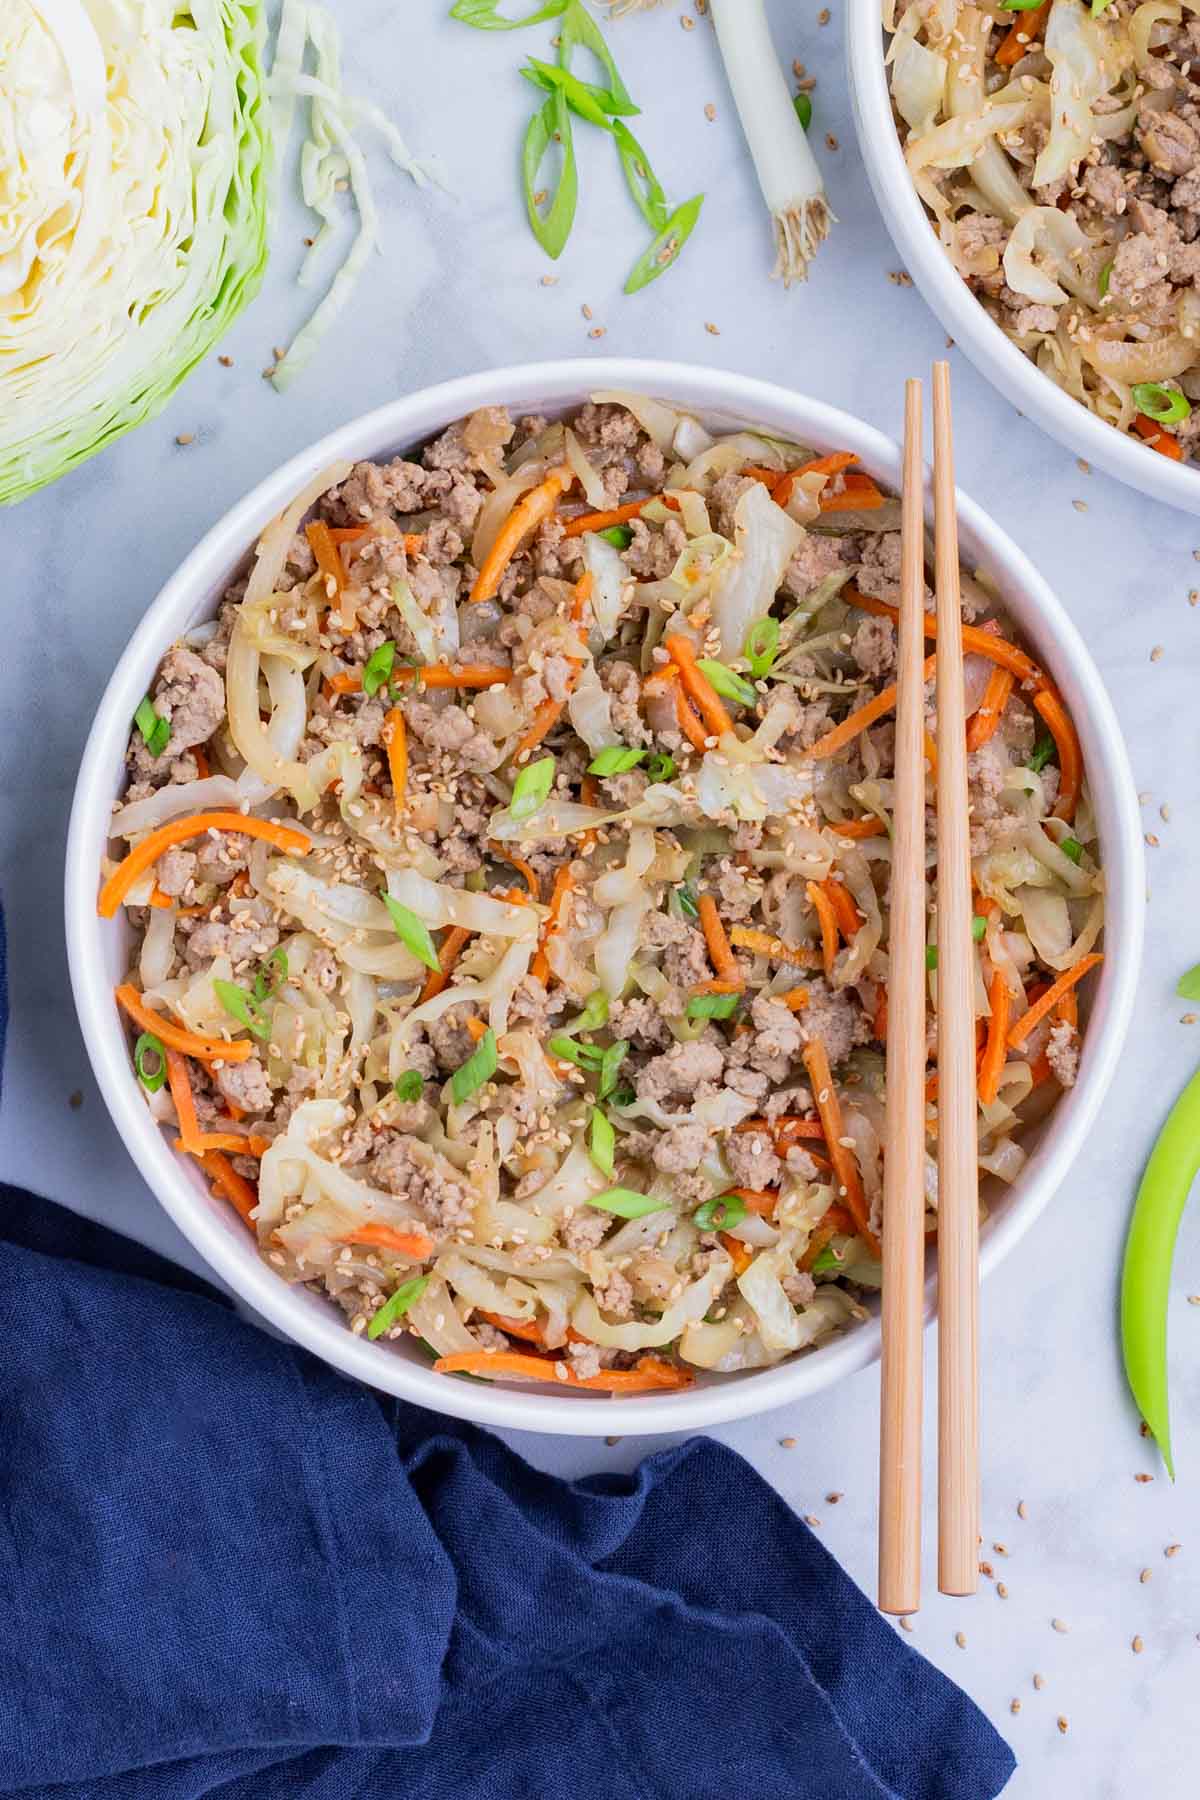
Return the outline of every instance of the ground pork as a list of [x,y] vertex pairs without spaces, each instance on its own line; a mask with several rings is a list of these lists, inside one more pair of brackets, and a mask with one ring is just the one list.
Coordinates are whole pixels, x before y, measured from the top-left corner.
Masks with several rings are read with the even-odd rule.
[[213,1071],[217,1087],[224,1098],[246,1113],[265,1113],[272,1107],[272,1091],[259,1057],[253,1055],[239,1063],[224,1063]]
[[858,586],[864,594],[893,603],[898,603],[900,595],[901,549],[901,534],[897,531],[869,535],[864,543],[862,557],[857,576]]
[[1075,1084],[1079,1065],[1079,1048],[1076,1033],[1068,1021],[1060,1019],[1051,1026],[1046,1046],[1046,1056],[1052,1072],[1062,1087],[1069,1088]]
[[173,755],[197,745],[206,743],[222,720],[225,707],[225,688],[218,671],[193,652],[177,644],[163,659],[152,695],[155,711],[171,723],[170,747]]
[[628,1040],[641,1047],[665,1048],[672,1040],[666,1020],[653,1003],[644,997],[635,997],[631,999],[610,1003],[609,1025],[614,1038]]
[[663,1103],[670,1098],[690,1099],[703,1083],[716,1083],[720,1081],[725,1061],[720,1045],[705,1038],[693,1042],[676,1044],[668,1052],[652,1059],[637,1076],[636,1085],[638,1097]]
[[894,669],[896,661],[896,631],[892,621],[867,615],[857,628],[851,646],[851,653],[865,675],[872,680],[882,680]]
[[703,934],[697,929],[684,925],[679,939],[668,944],[664,952],[662,963],[663,972],[671,983],[683,988],[691,988],[712,977]]
[[429,1025],[429,1038],[440,1069],[450,1074],[468,1060],[474,1048],[474,1041],[466,1027],[466,1020],[473,1016],[473,1007],[467,1003],[450,1009]]
[[1118,217],[1125,211],[1128,195],[1119,170],[1112,165],[1100,164],[1087,167],[1082,171],[1081,184],[1087,198],[1104,217]]
[[840,543],[836,538],[806,534],[790,560],[783,578],[783,590],[797,600],[804,601],[827,577],[844,569]]
[[792,1059],[799,1055],[803,1041],[797,1017],[780,1002],[759,993],[753,1000],[751,1011],[753,1030],[748,1043],[748,1056],[751,1066],[774,1081],[784,1081],[789,1073]]
[[194,852],[177,846],[167,849],[159,859],[155,871],[156,883],[162,892],[173,898],[181,897],[196,874],[197,858]]
[[490,772],[499,765],[500,752],[495,740],[479,728],[463,708],[453,705],[437,708],[427,702],[413,699],[405,708],[407,725],[421,742],[453,759],[456,764],[476,772]]
[[814,1299],[816,1292],[816,1284],[812,1276],[806,1272],[797,1271],[783,1277],[781,1284],[785,1293],[794,1306],[800,1307],[807,1306]]
[[633,1292],[631,1284],[624,1274],[616,1270],[610,1270],[603,1281],[592,1286],[596,1302],[601,1311],[619,1320],[625,1320],[632,1316],[634,1308]]
[[225,887],[247,868],[250,839],[242,833],[221,832],[214,837],[206,836],[199,840],[195,854],[196,877],[199,881]]
[[563,1228],[563,1240],[568,1250],[577,1255],[585,1255],[599,1244],[612,1223],[611,1217],[599,1209],[585,1207],[576,1211],[566,1222]]
[[801,1016],[806,1037],[819,1039],[825,1048],[831,1067],[835,1068],[844,1062],[856,1045],[868,1043],[871,1038],[871,1025],[851,990],[832,990],[822,978],[806,982],[809,995],[808,1005]]
[[590,457],[596,466],[601,466],[615,456],[619,458],[635,450],[643,435],[642,429],[632,414],[618,404],[589,402],[585,404],[572,427],[577,438],[588,447],[589,453],[599,450],[608,454]]
[[808,1087],[802,1084],[795,1084],[774,1089],[765,1101],[764,1111],[768,1119],[772,1120],[785,1115],[802,1115],[807,1113],[813,1105],[811,1093]]
[[631,541],[624,554],[624,560],[631,574],[642,580],[665,580],[670,574],[687,542],[686,534],[677,520],[669,519],[660,527],[652,527],[639,518],[631,522]]
[[679,1285],[680,1277],[670,1260],[650,1250],[638,1254],[633,1258],[627,1273],[637,1302],[665,1305]]
[[235,968],[251,960],[265,958],[279,943],[280,929],[272,923],[260,921],[251,909],[241,909],[228,921],[206,919],[198,923],[183,942],[184,957],[192,969],[204,968],[218,956],[228,956]]
[[734,1182],[737,1186],[759,1190],[775,1187],[782,1178],[784,1165],[774,1149],[771,1135],[765,1131],[735,1131],[727,1134],[724,1143],[724,1154]]
[[613,725],[625,744],[635,747],[645,746],[652,742],[652,735],[641,716],[640,705],[642,682],[640,674],[631,664],[619,660],[601,666],[601,683],[610,696]]
[[414,1208],[414,1214],[442,1231],[455,1231],[469,1223],[476,1201],[467,1181],[448,1160],[416,1137],[401,1133],[388,1133],[368,1163],[368,1175],[372,1184],[404,1198]]
[[653,1153],[654,1166],[662,1172],[672,1174],[687,1172],[696,1169],[705,1155],[708,1139],[707,1127],[699,1123],[687,1123],[675,1127],[658,1136]]
[[764,882],[760,876],[747,874],[736,865],[722,866],[717,879],[717,888],[720,899],[720,909],[723,917],[736,922],[750,918],[762,895]]

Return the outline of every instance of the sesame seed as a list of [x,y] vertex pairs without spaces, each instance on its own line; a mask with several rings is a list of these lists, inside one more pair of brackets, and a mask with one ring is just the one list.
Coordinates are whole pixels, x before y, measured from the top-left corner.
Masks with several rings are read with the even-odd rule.
[[227,354],[222,354],[217,358],[220,365],[227,368],[234,366],[233,358]]
[[604,1440],[607,1446],[611,1447],[615,1446],[621,1442],[621,1438],[618,1436],[606,1436]]
[[194,442],[194,434],[189,432],[178,433],[175,440],[179,446],[185,447]]
[[786,1449],[796,1448],[797,1440],[794,1436],[785,1436],[779,1440],[780,1446]]
[[1057,1726],[1060,1734],[1066,1735],[1069,1729],[1069,1724],[1065,1715],[1059,1715],[1057,1721]]
[[1156,848],[1160,846],[1160,840],[1156,833],[1150,832],[1145,833],[1145,841],[1148,846]]
[[710,122],[715,121],[717,115],[715,105],[709,101],[703,109],[705,118]]
[[998,1555],[1007,1556],[1009,1553],[1007,1547],[1003,1544],[999,1542],[994,1542],[992,1548],[994,1553]]
[[[1189,1294],[1187,1300],[1189,1305],[1200,1306],[1200,1294]],[[1186,1019],[1190,1022],[1194,1021],[1196,1015],[1185,1015]]]
[[1039,1691],[1043,1690],[1046,1684],[1046,1679],[1044,1675],[1039,1673],[1035,1673],[1032,1678],[1033,1685],[1035,1690]]
[[589,339],[598,339],[606,335],[606,328],[597,325],[592,327],[588,333]]
[[960,1630],[955,1633],[955,1643],[961,1649],[967,1648],[967,1641],[965,1633]]
[[831,16],[830,8],[822,8],[817,15],[817,24],[822,27],[826,26],[830,22]]
[[582,316],[587,320],[591,320],[594,316],[592,308],[588,303],[584,303],[581,307]]
[[1084,513],[1088,511],[1088,503],[1082,499],[1078,498],[1072,500],[1072,505],[1075,510],[1080,513]]
[[1139,1580],[1141,1584],[1146,1585],[1152,1578],[1152,1572],[1150,1568],[1146,1567],[1141,1570],[1139,1574]]
[[1028,1510],[1025,1502],[1022,1500],[1018,1502],[1016,1510],[1018,1517],[1024,1520],[1028,1518]]
[[820,1527],[822,1522],[819,1518],[811,1514],[806,1514],[803,1521],[811,1528],[815,1529]]
[[1196,607],[1200,602],[1200,589],[1191,589],[1188,594],[1188,602],[1191,607]]
[[1020,1713],[1023,1704],[1019,1698],[1014,1697],[1010,1702],[1010,1712],[1015,1715]]
[[1134,1479],[1138,1484],[1150,1484],[1154,1479],[1153,1475],[1147,1472],[1139,1472],[1135,1474]]
[[1086,475],[1091,473],[1090,464],[1085,460],[1080,457],[1077,461],[1077,466],[1081,473]]
[[1155,645],[1150,652],[1150,659],[1153,664],[1161,660],[1164,654],[1164,647],[1161,645]]
[[719,328],[713,321],[705,321],[705,329],[708,334],[715,336],[719,336],[720,332]]
[[693,30],[695,26],[695,21],[691,16],[684,14],[680,20],[681,28],[687,31]]
[[1056,1617],[1051,1620],[1051,1624],[1054,1631],[1060,1634],[1066,1634],[1069,1630],[1069,1626],[1061,1619]]
[[[833,1491],[826,1494],[825,1499],[827,1504],[833,1505],[839,1503],[843,1496],[841,1492],[837,1491]],[[1170,1548],[1166,1554],[1173,1554],[1174,1550]]]
[[1173,1558],[1179,1554],[1182,1549],[1182,1545],[1176,1541],[1164,1547],[1164,1556],[1168,1558]]
[[836,152],[840,149],[839,141],[833,133],[827,133],[825,139],[827,149],[831,152]]
[[1144,1649],[1144,1641],[1141,1635],[1135,1635],[1131,1641],[1131,1648],[1134,1654],[1141,1654]]
[[997,1594],[1000,1599],[1007,1599],[1009,1595],[1009,1591],[1006,1584],[1002,1581],[997,1582]]
[[540,284],[544,287],[551,287],[558,284],[558,277],[550,274],[545,274],[540,277]]
[[906,1615],[900,1617],[899,1624],[902,1629],[911,1634],[915,1629],[911,1619]]

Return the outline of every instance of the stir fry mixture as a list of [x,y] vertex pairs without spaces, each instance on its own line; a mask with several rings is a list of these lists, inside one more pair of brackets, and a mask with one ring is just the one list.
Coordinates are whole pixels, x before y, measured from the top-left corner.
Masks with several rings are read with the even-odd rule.
[[[819,454],[747,429],[715,438],[695,419],[639,395],[599,394],[566,422],[481,409],[411,459],[327,467],[268,528],[215,620],[170,648],[136,717],[99,910],[128,909],[136,946],[117,999],[129,1019],[135,1069],[153,1114],[239,1213],[280,1277],[322,1289],[370,1339],[418,1338],[441,1370],[615,1392],[681,1388],[696,1370],[752,1370],[819,1343],[858,1317],[879,1276],[899,506],[844,454]],[[1057,691],[1012,636],[985,579],[963,573],[977,980],[980,1168],[1010,1183],[1022,1168],[1021,1132],[1076,1078],[1078,980],[1099,961],[1103,882],[1078,740]],[[936,1148],[938,1076],[930,1051],[927,1130]],[[930,911],[926,962],[937,1009],[937,919]],[[928,764],[936,766],[937,724],[928,687]],[[936,1231],[936,1182],[930,1161],[927,1228]]]
[[1046,0],[1001,0],[978,6],[943,0],[884,1],[892,98],[912,178],[955,267],[1006,334],[1057,384],[1105,420],[1174,460],[1191,459],[1200,436],[1200,301],[1200,20],[1178,0]]

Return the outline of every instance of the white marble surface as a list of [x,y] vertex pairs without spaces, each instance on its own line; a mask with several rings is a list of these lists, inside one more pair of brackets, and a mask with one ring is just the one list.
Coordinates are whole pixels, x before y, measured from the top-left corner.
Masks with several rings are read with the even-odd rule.
[[[924,371],[945,340],[917,294],[888,280],[897,263],[855,153],[843,76],[840,19],[818,26],[818,0],[771,6],[780,47],[817,73],[816,129],[841,143],[820,153],[840,223],[808,287],[788,294],[770,281],[767,230],[706,21],[685,34],[677,4],[616,25],[612,42],[645,115],[638,129],[674,198],[705,188],[706,214],[677,271],[633,300],[619,290],[644,237],[605,145],[580,131],[581,218],[552,286],[519,212],[515,154],[531,95],[514,71],[525,48],[542,55],[547,34],[474,36],[446,19],[443,0],[405,7],[345,0],[349,79],[395,115],[414,145],[439,149],[460,198],[421,197],[389,168],[377,180],[388,240],[337,339],[285,399],[259,377],[304,312],[292,283],[304,221],[286,214],[266,290],[224,345],[235,367],[208,360],[160,418],[53,489],[0,518],[0,582],[7,632],[0,668],[0,835],[13,1013],[0,1132],[0,1171],[192,1263],[194,1259],[135,1175],[97,1098],[70,1005],[60,915],[62,843],[76,765],[93,710],[119,650],[157,587],[206,527],[267,470],[320,433],[397,392],[488,364],[588,352],[668,354],[784,381],[897,430],[903,375]],[[1193,1794],[1200,1739],[1200,1542],[1194,1497],[1200,1476],[1200,1312],[1182,1298],[1200,1287],[1200,1207],[1181,1235],[1172,1347],[1179,1487],[1165,1481],[1123,1393],[1114,1312],[1119,1253],[1131,1194],[1155,1124],[1200,1054],[1200,1028],[1183,1025],[1173,980],[1200,955],[1197,869],[1200,618],[1187,593],[1200,579],[1200,525],[1081,470],[955,357],[960,480],[1037,559],[1086,634],[1117,703],[1152,831],[1149,945],[1135,1030],[1096,1140],[1038,1229],[984,1290],[984,1551],[1009,1593],[987,1579],[972,1602],[928,1598],[912,1640],[974,1695],[1013,1744],[1022,1764],[1008,1791],[1017,1800],[1122,1800],[1145,1791],[1162,1800]],[[720,1433],[778,1486],[869,1591],[873,1581],[877,1382],[870,1370],[836,1393]],[[646,1445],[524,1438],[521,1447],[537,1462],[566,1471],[630,1466]],[[592,339],[583,304],[606,335]]]

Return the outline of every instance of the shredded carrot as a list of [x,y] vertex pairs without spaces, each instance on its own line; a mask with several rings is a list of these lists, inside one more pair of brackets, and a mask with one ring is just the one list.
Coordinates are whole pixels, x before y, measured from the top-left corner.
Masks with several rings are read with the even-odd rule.
[[992,667],[979,708],[967,723],[966,747],[969,752],[977,751],[987,743],[997,730],[1016,680],[1010,669],[997,665]]
[[1177,439],[1146,415],[1139,413],[1134,416],[1134,427],[1152,449],[1172,460],[1183,461],[1183,451]]
[[517,743],[513,753],[513,760],[519,763],[542,741],[558,721],[564,710],[565,702],[548,698],[537,705],[530,726]]
[[593,573],[587,569],[574,586],[572,595],[571,616],[573,622],[579,623],[583,621],[587,603],[592,594],[594,583]]
[[478,1309],[478,1318],[504,1332],[509,1336],[540,1345],[544,1344],[545,1338],[544,1326],[539,1319],[524,1321],[487,1311],[483,1309]]
[[[976,626],[962,624],[962,643],[964,652],[974,653],[1010,669],[1016,679],[1037,691],[1047,684],[1045,675],[1029,656],[1001,635]],[[856,609],[897,622],[899,617],[897,609],[888,603],[863,594],[850,584],[842,590],[842,598]],[[926,612],[923,617],[924,636],[937,640],[937,615]]]
[[342,1235],[337,1241],[348,1244],[364,1244],[369,1246],[395,1250],[417,1261],[423,1261],[433,1253],[434,1245],[429,1238],[419,1233],[401,1231],[387,1224],[379,1222],[367,1222]]
[[175,904],[173,898],[162,891],[156,884],[148,899],[147,903],[150,907],[160,910],[166,910]]
[[758,1130],[771,1132],[777,1140],[790,1145],[802,1140],[823,1140],[825,1133],[820,1119],[811,1119],[796,1115],[779,1115],[772,1121],[765,1118],[760,1118],[744,1121],[735,1128],[739,1131]]
[[829,1244],[835,1234],[835,1226],[827,1222],[821,1222],[814,1227],[805,1250],[796,1265],[799,1272],[809,1273],[821,1253]]
[[[598,785],[596,778],[589,774],[582,776],[580,791],[580,803],[585,806],[594,806],[597,797]],[[589,852],[598,840],[598,832],[596,828],[589,828],[580,836],[580,855]],[[540,886],[536,898],[540,900]]]
[[702,981],[690,989],[691,994],[718,994],[741,993],[744,984],[740,981],[716,978]]
[[272,1140],[257,1134],[246,1135],[229,1132],[198,1132],[193,1142],[189,1143],[182,1136],[173,1142],[176,1149],[196,1155],[209,1151],[218,1151],[260,1159],[270,1147]]
[[1007,1036],[1011,999],[1006,977],[997,969],[993,974],[989,986],[990,1017],[986,1042],[977,1077],[978,1096],[981,1104],[990,1105],[995,1101],[1007,1054]]
[[1093,952],[1082,957],[1070,968],[1058,977],[1008,1030],[1007,1043],[1010,1048],[1019,1048],[1032,1030],[1055,1006],[1062,996],[1093,968],[1103,962],[1103,954]]
[[176,1024],[147,1005],[130,983],[116,987],[115,998],[127,1015],[144,1030],[157,1036],[166,1048],[205,1062],[215,1061],[240,1062],[250,1058],[253,1046],[246,1040],[228,1041],[200,1036]]
[[305,534],[323,580],[327,602],[342,609],[345,584],[345,572],[339,548],[332,537],[329,525],[325,521],[311,521],[305,528]]
[[680,681],[677,678],[673,684],[674,691],[676,716],[680,729],[695,749],[702,753],[705,752],[708,734],[702,722],[693,709]]
[[450,926],[438,947],[439,970],[428,972],[418,998],[418,1004],[422,1004],[443,990],[463,948],[473,933],[466,928]]
[[822,1124],[839,1192],[849,1210],[857,1232],[868,1244],[876,1256],[882,1255],[878,1241],[870,1229],[869,1217],[856,1156],[842,1141],[845,1135],[840,1101],[835,1088],[825,1047],[819,1038],[813,1037],[804,1046],[802,1055]]
[[1058,694],[1054,689],[1046,687],[1034,697],[1033,704],[1054,739],[1058,756],[1060,775],[1059,793],[1053,811],[1053,816],[1069,821],[1074,818],[1082,782],[1082,752],[1074,726]]
[[732,730],[732,721],[721,700],[697,664],[693,647],[690,640],[680,634],[671,634],[664,639],[664,647],[679,670],[682,685],[697,707],[710,733],[719,737]]
[[802,968],[815,968],[821,965],[820,956],[814,950],[786,945],[781,938],[754,928],[739,925],[732,927],[729,935],[732,945],[766,957],[771,960],[788,962]]
[[688,1372],[660,1359],[648,1356],[642,1358],[633,1370],[603,1370],[595,1376],[579,1377],[565,1361],[526,1353],[480,1350],[458,1352],[438,1358],[433,1367],[440,1373],[466,1373],[488,1377],[512,1377],[530,1379],[550,1384],[615,1392],[651,1391],[691,1386],[693,1378]]
[[831,903],[841,936],[848,942],[856,935],[864,922],[848,889],[843,882],[835,881],[832,876],[826,878],[820,885]]
[[548,914],[543,926],[539,946],[531,964],[530,974],[544,986],[548,985],[550,972],[547,954],[548,944],[561,927],[566,898],[572,888],[574,879],[571,864],[569,860],[560,866],[556,873],[549,903]]
[[816,911],[820,927],[823,967],[827,979],[832,979],[835,961],[839,945],[839,932],[836,912],[821,884],[811,880],[806,883],[806,891],[810,902]]
[[469,1016],[465,1021],[465,1028],[474,1043],[478,1043],[486,1036],[487,1028],[477,1016]]
[[994,60],[1000,68],[1010,69],[1033,49],[1036,41],[1043,36],[1051,0],[1045,0],[1044,4],[1019,14],[1017,20],[1010,28],[1005,37],[994,53]]
[[773,1216],[779,1199],[778,1190],[757,1190],[741,1187],[728,1190],[743,1202],[747,1210],[757,1216],[769,1218]]
[[818,504],[821,512],[877,510],[885,505],[887,499],[871,478],[863,474],[851,472],[843,476],[844,487],[841,491],[834,493],[823,492],[819,497]]
[[550,471],[545,478],[518,501],[502,526],[480,569],[470,595],[472,601],[478,603],[492,599],[498,591],[505,570],[528,538],[542,522],[552,515],[562,494],[572,485],[576,478],[569,466],[564,465]]
[[886,834],[885,822],[876,815],[869,815],[860,819],[841,821],[827,821],[827,828],[834,832],[837,836],[855,840],[863,839]]
[[740,1277],[753,1261],[754,1253],[752,1249],[740,1240],[725,1232],[717,1233],[719,1242],[733,1260],[733,1274],[735,1278]]
[[[329,527],[329,535],[334,545],[352,544],[374,535],[373,528],[365,525],[353,527]],[[399,541],[407,554],[421,553],[424,545],[424,534],[416,533],[400,534]],[[394,544],[397,540],[389,537],[388,542]]]
[[1078,998],[1076,988],[1072,987],[1064,992],[1055,1003],[1054,1012],[1055,1018],[1069,1024],[1073,1030],[1078,1028]]
[[638,517],[651,500],[659,496],[651,495],[639,500],[628,502],[611,509],[585,513],[566,522],[563,537],[570,538],[589,532],[600,532]]
[[791,1011],[796,1012],[803,1010],[808,1006],[810,997],[808,988],[796,987],[771,996]]
[[923,740],[924,758],[928,765],[930,774],[936,781],[938,766],[938,757],[936,743],[931,733],[926,728],[923,732]]
[[518,871],[526,882],[532,899],[541,902],[541,886],[539,877],[529,862],[512,851],[500,841],[489,840],[488,849],[498,859],[508,863]]
[[168,848],[215,830],[244,834],[265,840],[281,851],[292,854],[306,854],[311,847],[309,837],[282,824],[233,811],[212,811],[170,821],[151,832],[132,849],[103,885],[98,902],[99,916],[112,918],[139,878]]
[[174,1103],[181,1134],[177,1145],[190,1154],[201,1154],[199,1123],[186,1061],[183,1055],[174,1049],[166,1048],[166,1064],[169,1090]]
[[401,707],[396,706],[389,709],[385,717],[382,735],[387,754],[389,772],[393,790],[393,805],[396,819],[400,820],[403,816],[407,806],[407,786],[408,754],[405,718]]
[[197,1158],[220,1196],[228,1200],[250,1228],[255,1229],[251,1214],[258,1203],[258,1195],[255,1187],[237,1172],[221,1152],[209,1149]]
[[886,1045],[888,1025],[888,991],[885,983],[879,982],[877,990],[876,999],[872,1022],[872,1032],[875,1040]]
[[190,753],[197,766],[197,779],[208,779],[211,772],[208,758],[202,746],[194,746]]
[[[430,689],[478,689],[510,683],[514,675],[511,668],[498,665],[465,665],[455,668],[442,664],[415,667],[410,665],[394,666],[390,679],[393,684],[414,680]],[[345,694],[362,690],[362,669],[338,672],[325,682],[325,689],[334,694]]]
[[[822,759],[831,756],[843,748],[895,707],[897,695],[896,684],[890,684],[868,702],[857,709],[808,748],[806,755],[814,759]],[[929,681],[936,665],[936,656],[930,656],[924,664],[923,681]]]
[[[804,475],[837,475],[857,461],[857,456],[848,452],[836,452],[814,459],[780,476],[776,473],[768,483],[772,490],[772,497],[779,506],[786,508],[792,496],[796,483]],[[743,473],[759,474],[757,470],[744,470]]]
[[697,903],[699,918],[710,960],[719,980],[733,984],[739,992],[744,983],[714,899],[711,894],[705,893],[700,896]]

